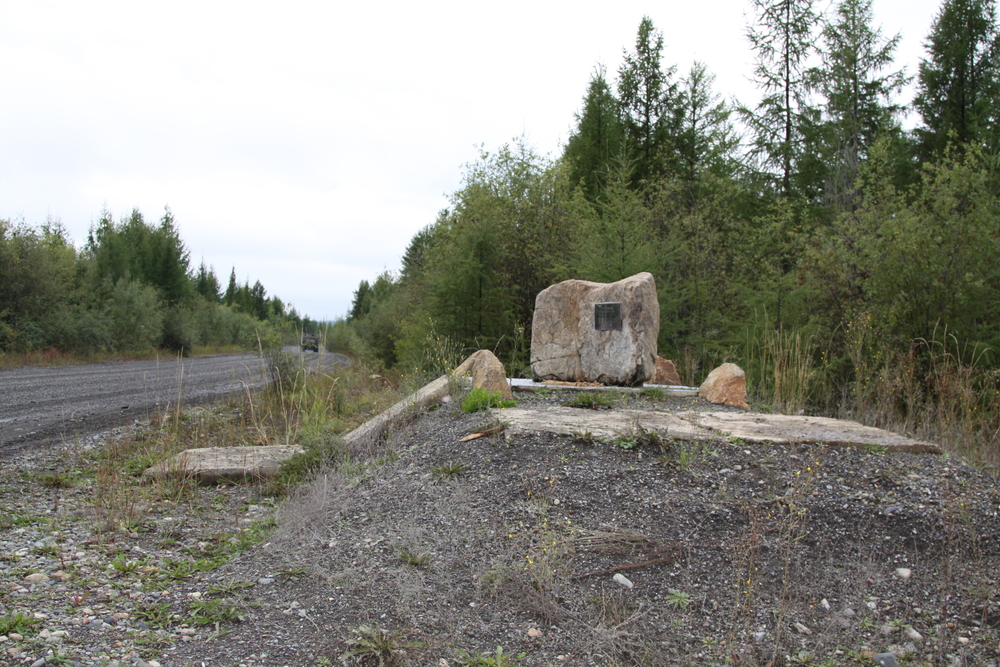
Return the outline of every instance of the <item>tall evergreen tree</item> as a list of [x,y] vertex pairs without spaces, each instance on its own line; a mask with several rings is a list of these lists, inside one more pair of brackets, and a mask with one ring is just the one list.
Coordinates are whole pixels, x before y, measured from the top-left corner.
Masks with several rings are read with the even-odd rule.
[[813,30],[817,20],[811,0],[753,0],[758,22],[748,28],[748,37],[756,54],[755,81],[765,94],[754,110],[742,106],[739,111],[751,134],[751,154],[764,168],[777,171],[782,197],[791,197],[795,189],[798,172],[804,154],[803,147],[813,112],[808,103],[808,88],[806,76],[806,61],[813,48]]
[[923,158],[930,161],[953,140],[959,143],[984,142],[994,144],[998,115],[998,95],[1000,91],[1000,34],[997,30],[996,0],[945,0],[933,23],[927,44],[929,58],[922,60],[919,67],[918,93],[914,103],[921,115],[924,127],[918,130]]
[[834,19],[824,24],[822,32],[821,65],[809,71],[811,83],[822,96],[823,124],[822,157],[827,169],[826,193],[834,211],[851,210],[855,200],[855,185],[860,165],[879,136],[900,133],[898,118],[903,109],[891,100],[909,80],[902,71],[884,72],[893,65],[893,53],[900,39],[899,34],[883,40],[880,28],[873,27],[872,0],[841,0],[835,9]]
[[583,104],[583,108],[576,116],[577,126],[569,138],[563,155],[570,164],[570,177],[572,182],[581,184],[588,199],[594,202],[606,186],[612,161],[621,156],[624,144],[624,131],[619,104],[606,78],[606,69],[600,64],[592,74]]
[[643,17],[638,29],[634,54],[625,51],[617,83],[619,99],[623,115],[627,146],[633,164],[632,171],[632,184],[648,182],[671,167],[674,160],[672,144],[678,123],[677,84],[673,80],[675,67],[662,68],[663,36],[648,17]]
[[710,173],[720,176],[731,176],[736,168],[734,153],[739,143],[739,138],[730,120],[731,109],[712,88],[715,76],[707,72],[704,63],[694,62],[688,75],[682,81],[682,87],[679,95],[680,123],[677,141],[677,149],[681,167],[681,175],[687,184],[688,192],[687,206],[691,209],[696,207],[699,199],[698,182],[703,174]]

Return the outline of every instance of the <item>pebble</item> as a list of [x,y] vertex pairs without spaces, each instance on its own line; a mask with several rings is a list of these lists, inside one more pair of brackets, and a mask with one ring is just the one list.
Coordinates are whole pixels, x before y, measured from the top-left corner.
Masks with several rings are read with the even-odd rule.
[[906,568],[900,567],[895,570],[895,576],[903,581],[907,580],[911,577],[912,573],[911,568]]
[[528,636],[534,638],[541,637],[543,633],[536,628],[529,628],[527,632]]
[[894,653],[889,652],[885,653],[878,653],[871,657],[874,662],[882,667],[898,667],[898,662]]
[[275,580],[274,578],[265,577],[263,578],[259,578],[257,581],[258,584],[263,585],[268,585],[273,584]]
[[915,642],[923,641],[923,637],[918,631],[908,625],[905,629],[905,634],[907,638]]
[[970,639],[966,637],[960,637],[959,636],[958,641],[961,645],[967,645],[970,643]]
[[613,581],[622,586],[628,589],[632,589],[634,585],[632,581],[620,573],[616,573],[613,578]]
[[811,629],[799,622],[794,622],[793,627],[801,634],[807,635],[811,635],[812,633]]
[[829,611],[831,610],[831,606],[829,602],[826,598],[823,598],[820,603],[820,605],[824,610]]

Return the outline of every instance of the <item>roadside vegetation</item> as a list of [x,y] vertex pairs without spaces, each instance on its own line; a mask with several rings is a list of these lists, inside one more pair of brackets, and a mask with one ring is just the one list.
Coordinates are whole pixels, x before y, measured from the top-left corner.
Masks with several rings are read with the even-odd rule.
[[[1000,464],[1000,236],[996,224],[1000,146],[1000,53],[995,2],[945,1],[926,35],[927,56],[920,64],[895,62],[896,34],[876,25],[870,0],[839,0],[822,13],[810,0],[754,0],[747,30],[758,56],[751,72],[763,96],[759,106],[733,104],[701,63],[663,63],[663,34],[644,18],[618,72],[595,67],[561,156],[541,156],[522,138],[488,151],[466,167],[463,183],[437,218],[413,237],[398,270],[359,283],[350,312],[333,327],[335,344],[384,367],[419,373],[446,356],[427,351],[493,349],[514,377],[528,374],[533,301],[540,290],[563,279],[614,281],[644,270],[654,274],[661,304],[660,355],[675,360],[683,382],[694,386],[722,362],[736,362],[748,373],[752,403],[759,409],[846,417],[937,441],[982,463]],[[916,86],[910,121],[900,92],[907,81]]]
[[252,349],[276,339],[297,343],[300,332],[316,332],[318,324],[302,316],[276,296],[268,296],[261,282],[238,284],[234,268],[224,291],[213,269],[204,263],[192,268],[189,253],[179,235],[169,207],[156,225],[147,221],[138,209],[117,220],[106,209],[82,246],[76,247],[59,222],[50,221],[36,228],[21,221],[0,220],[0,368],[34,364],[48,365],[119,358],[144,358],[163,353],[186,355]]

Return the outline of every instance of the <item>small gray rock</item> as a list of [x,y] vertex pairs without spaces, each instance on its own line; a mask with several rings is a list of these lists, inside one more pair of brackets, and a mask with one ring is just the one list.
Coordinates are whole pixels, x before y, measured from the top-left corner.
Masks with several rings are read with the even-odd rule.
[[256,582],[261,585],[266,585],[273,584],[275,580],[274,579],[274,578],[265,577],[263,578],[259,578]]
[[880,653],[876,654],[871,658],[874,662],[882,667],[898,667],[898,662],[895,655],[890,652],[885,653]]

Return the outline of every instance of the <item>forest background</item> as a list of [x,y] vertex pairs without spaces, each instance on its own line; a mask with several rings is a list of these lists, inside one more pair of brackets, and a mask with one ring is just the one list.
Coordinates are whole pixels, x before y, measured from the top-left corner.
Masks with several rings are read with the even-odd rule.
[[[529,373],[530,328],[535,295],[550,284],[570,278],[611,282],[644,270],[655,275],[661,308],[660,355],[676,360],[684,382],[695,385],[717,364],[731,360],[746,368],[753,401],[763,409],[840,415],[963,447],[975,442],[976,457],[995,463],[1000,456],[1000,214],[1000,38],[994,0],[945,0],[930,28],[910,110],[897,99],[910,80],[893,60],[898,37],[881,33],[868,0],[841,0],[822,15],[810,0],[754,0],[748,32],[756,57],[751,74],[763,97],[757,106],[740,105],[714,90],[714,76],[696,61],[683,71],[662,62],[663,36],[645,17],[617,73],[596,66],[562,156],[539,156],[523,138],[479,155],[439,218],[412,237],[398,272],[386,272],[357,286],[350,313],[328,328],[327,344],[385,369],[420,375],[447,372],[473,349],[493,349],[515,376]],[[258,345],[262,333],[272,341],[318,327],[255,284],[237,284],[234,270],[225,291],[211,268],[193,268],[168,208],[158,224],[148,224],[137,210],[117,221],[105,210],[82,248],[75,248],[57,222],[34,227],[0,220],[0,353],[111,352]],[[914,130],[903,129],[909,110],[920,117]]]
[[234,267],[224,292],[214,270],[203,262],[197,268],[191,267],[190,254],[179,235],[169,206],[158,223],[147,222],[137,208],[118,221],[105,209],[81,249],[72,244],[61,224],[51,221],[37,227],[0,219],[0,359],[6,365],[37,361],[61,361],[67,356],[89,358],[113,355],[143,355],[161,349],[184,355],[205,351],[232,351],[297,343],[300,332],[318,332],[319,324],[299,314],[276,296],[269,296],[261,282],[238,284]]
[[[408,372],[441,373],[474,349],[494,349],[514,376],[529,375],[530,332],[535,295],[550,284],[572,278],[609,282],[646,270],[655,276],[661,309],[660,355],[674,359],[686,384],[698,384],[712,367],[730,360],[746,368],[752,396],[760,408],[836,415],[943,441],[996,463],[1000,458],[1000,210],[1000,38],[994,0],[945,0],[930,28],[910,110],[897,97],[912,81],[892,59],[898,39],[874,25],[871,0],[841,0],[821,15],[810,0],[755,0],[748,34],[757,57],[751,74],[763,97],[752,109],[715,91],[713,74],[697,61],[684,70],[662,63],[663,35],[644,17],[617,73],[595,67],[564,152],[556,158],[539,155],[520,138],[470,163],[449,208],[412,238],[398,272],[386,272],[357,286],[350,313],[333,327],[332,344]],[[904,118],[911,109],[920,117],[915,129],[904,130]]]

